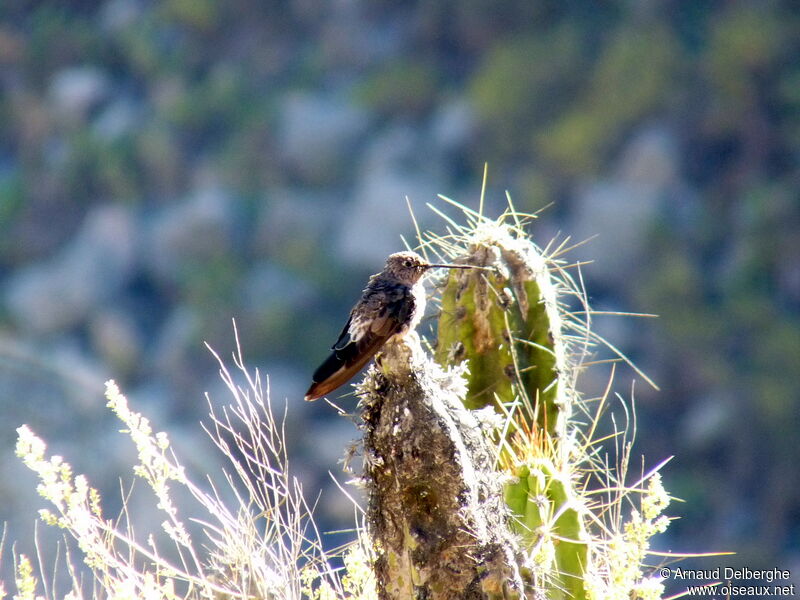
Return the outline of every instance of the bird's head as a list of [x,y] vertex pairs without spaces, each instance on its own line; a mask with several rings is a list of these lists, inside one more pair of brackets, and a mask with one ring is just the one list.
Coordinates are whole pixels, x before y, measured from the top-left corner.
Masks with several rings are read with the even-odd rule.
[[384,271],[388,276],[404,284],[411,286],[418,282],[431,265],[415,252],[407,251],[391,254],[387,259]]
[[415,252],[409,251],[404,251],[392,254],[388,258],[384,270],[384,274],[406,285],[411,286],[418,282],[421,278],[429,269],[438,267],[447,268],[475,268],[469,265],[439,264],[429,263]]

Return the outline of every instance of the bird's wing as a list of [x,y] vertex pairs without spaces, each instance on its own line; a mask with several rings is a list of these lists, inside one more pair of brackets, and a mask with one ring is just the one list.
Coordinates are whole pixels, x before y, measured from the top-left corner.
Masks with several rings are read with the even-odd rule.
[[343,348],[349,344],[351,340],[350,330],[351,324],[353,320],[353,313],[351,310],[351,314],[343,328],[337,340],[331,348],[333,350],[338,350]]
[[305,396],[306,401],[319,398],[341,386],[360,370],[392,336],[399,332],[408,317],[408,312],[412,309],[409,305],[414,299],[404,296],[401,301],[376,303],[376,311],[361,313],[354,310],[339,339],[333,347],[333,352],[314,373],[312,377],[312,384]]

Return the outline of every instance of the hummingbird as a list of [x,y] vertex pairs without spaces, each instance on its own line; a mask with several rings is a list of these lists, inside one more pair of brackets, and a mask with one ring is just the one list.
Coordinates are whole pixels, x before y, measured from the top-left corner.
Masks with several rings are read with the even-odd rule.
[[306,401],[315,400],[335,390],[352,378],[381,348],[393,336],[401,337],[414,330],[421,319],[425,309],[425,291],[421,281],[425,273],[434,268],[475,268],[470,265],[440,264],[429,263],[415,252],[406,251],[390,254],[382,272],[372,275],[358,302],[353,307],[338,339],[332,347],[333,353],[317,368],[312,377],[312,383],[305,396]]

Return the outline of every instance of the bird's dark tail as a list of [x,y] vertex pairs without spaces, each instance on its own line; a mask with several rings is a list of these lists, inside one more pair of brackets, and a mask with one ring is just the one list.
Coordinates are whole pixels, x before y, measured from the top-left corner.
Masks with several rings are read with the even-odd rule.
[[328,389],[332,379],[338,372],[343,370],[347,362],[343,360],[334,352],[317,368],[312,377],[312,383],[308,391],[305,396],[305,400],[314,400],[324,395],[335,388]]
[[334,351],[313,374],[312,383],[305,395],[305,401],[316,400],[340,387],[355,375],[374,355],[377,350],[377,346],[374,350],[370,348],[368,352],[357,354],[349,352]]

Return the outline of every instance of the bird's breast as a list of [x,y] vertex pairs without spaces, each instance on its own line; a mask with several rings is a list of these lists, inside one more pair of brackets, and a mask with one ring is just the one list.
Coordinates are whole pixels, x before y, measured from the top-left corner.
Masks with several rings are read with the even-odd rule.
[[422,283],[417,283],[409,289],[407,300],[409,307],[408,319],[403,325],[399,334],[404,335],[411,331],[415,330],[419,324],[425,312],[426,300],[425,290]]

